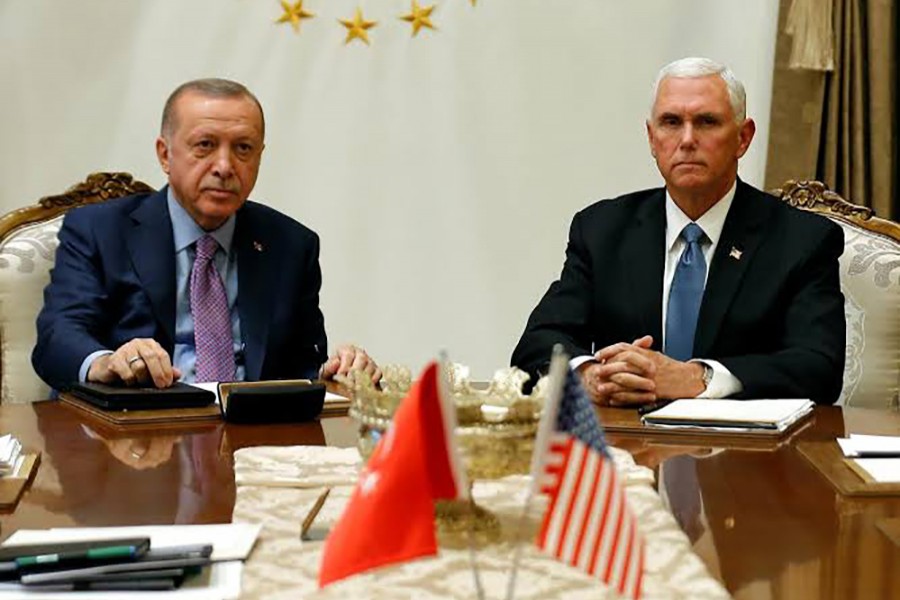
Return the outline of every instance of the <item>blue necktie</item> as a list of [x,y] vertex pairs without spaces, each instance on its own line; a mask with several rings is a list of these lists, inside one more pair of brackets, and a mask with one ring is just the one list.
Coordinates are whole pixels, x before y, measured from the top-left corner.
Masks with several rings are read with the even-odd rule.
[[687,242],[677,265],[670,290],[667,309],[665,345],[665,354],[677,360],[684,361],[692,359],[694,339],[700,306],[705,285],[706,263],[700,243],[706,237],[703,231],[696,223],[688,223],[679,235]]

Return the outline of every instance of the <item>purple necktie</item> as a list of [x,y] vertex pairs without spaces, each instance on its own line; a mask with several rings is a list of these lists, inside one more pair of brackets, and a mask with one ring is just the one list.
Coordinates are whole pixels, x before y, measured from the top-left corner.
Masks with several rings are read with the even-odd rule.
[[205,235],[196,242],[196,254],[190,278],[191,312],[193,317],[196,355],[195,370],[195,378],[196,382],[223,381],[233,381],[235,372],[232,326],[226,293],[222,280],[215,266],[213,259],[219,246],[217,241],[209,235]]

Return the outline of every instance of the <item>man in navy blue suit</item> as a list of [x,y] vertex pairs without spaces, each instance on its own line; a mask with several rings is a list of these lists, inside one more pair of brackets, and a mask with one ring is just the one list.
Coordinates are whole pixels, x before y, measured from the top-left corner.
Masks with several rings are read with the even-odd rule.
[[67,214],[60,233],[56,261],[37,322],[38,338],[32,357],[36,372],[57,390],[77,381],[168,386],[177,380],[190,382],[205,378],[197,366],[208,359],[196,331],[215,309],[192,301],[192,267],[202,238],[214,238],[207,271],[222,316],[212,342],[226,358],[225,379],[256,380],[313,377],[328,378],[354,368],[364,370],[377,382],[381,372],[363,349],[345,344],[328,359],[323,316],[318,305],[321,282],[318,235],[298,222],[270,208],[247,200],[256,182],[264,145],[265,124],[262,108],[256,97],[240,83],[218,79],[189,81],[175,90],[166,103],[156,150],[161,167],[168,177],[168,186],[153,194],[136,195],[74,210]]

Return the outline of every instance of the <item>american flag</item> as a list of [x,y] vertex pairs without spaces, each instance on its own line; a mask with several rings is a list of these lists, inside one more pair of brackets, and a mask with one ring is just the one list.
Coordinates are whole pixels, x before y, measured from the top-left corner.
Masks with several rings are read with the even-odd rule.
[[597,416],[576,375],[566,367],[565,382],[557,410],[549,410],[550,418],[556,412],[555,425],[549,433],[540,467],[540,492],[550,495],[550,503],[542,523],[536,542],[540,549],[606,583],[624,597],[639,598],[641,594],[644,557],[644,542],[634,517],[628,509],[623,489],[606,446]]

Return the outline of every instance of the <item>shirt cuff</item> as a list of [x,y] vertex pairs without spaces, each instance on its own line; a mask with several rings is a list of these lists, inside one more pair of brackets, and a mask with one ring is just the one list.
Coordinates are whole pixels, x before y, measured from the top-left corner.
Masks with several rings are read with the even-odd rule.
[[569,365],[572,371],[577,371],[579,367],[583,365],[588,362],[596,362],[595,356],[586,355],[582,355],[569,359]]
[[706,359],[696,359],[689,362],[695,362],[707,365],[712,368],[713,372],[712,377],[706,389],[696,398],[717,399],[727,398],[739,393],[743,390],[743,386],[739,379],[735,376],[723,365],[717,361]]
[[83,361],[79,370],[78,381],[81,383],[85,383],[90,366],[100,356],[112,354],[114,352],[107,350],[98,350],[88,355]]

